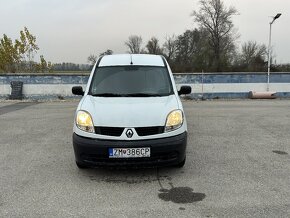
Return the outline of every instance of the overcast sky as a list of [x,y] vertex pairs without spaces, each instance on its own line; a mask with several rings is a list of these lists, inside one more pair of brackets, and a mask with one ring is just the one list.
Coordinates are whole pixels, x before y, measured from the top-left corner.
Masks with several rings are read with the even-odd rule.
[[[124,43],[130,35],[134,34],[141,35],[145,43],[154,35],[163,43],[166,35],[178,35],[183,33],[187,29],[193,29],[196,25],[190,15],[192,11],[198,9],[198,0],[0,0],[0,35],[6,34],[13,39],[18,38],[20,30],[25,26],[37,37],[37,41],[40,48],[39,54],[43,54],[47,60],[54,62],[65,62],[86,63],[88,55],[93,54],[98,54],[108,49],[112,50],[116,53],[123,53],[127,51]],[[268,44],[269,28],[270,16],[275,16],[279,11],[283,15],[274,23],[272,31],[272,40],[277,63],[290,63],[290,17],[288,13],[290,12],[290,0],[223,0],[227,6],[234,6],[239,11],[239,15],[234,17],[234,23],[241,37],[238,39],[238,45],[249,40],[254,40],[260,43]]]

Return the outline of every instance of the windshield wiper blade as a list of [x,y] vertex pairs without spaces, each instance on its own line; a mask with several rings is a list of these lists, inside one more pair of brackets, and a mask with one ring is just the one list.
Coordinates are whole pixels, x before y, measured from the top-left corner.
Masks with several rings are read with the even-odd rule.
[[100,93],[98,94],[92,94],[92,96],[97,97],[125,97],[125,95],[113,93]]
[[125,96],[132,97],[158,97],[162,96],[162,95],[155,93],[131,93],[133,94],[128,94]]
[[97,97],[159,97],[164,96],[166,95],[154,93],[135,93],[125,94],[109,93],[100,93],[98,94],[91,94],[92,96]]

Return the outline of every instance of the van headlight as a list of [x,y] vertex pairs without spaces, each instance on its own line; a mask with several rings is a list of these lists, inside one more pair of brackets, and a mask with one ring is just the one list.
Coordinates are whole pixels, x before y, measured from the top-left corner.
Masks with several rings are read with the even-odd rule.
[[177,129],[181,127],[183,123],[183,112],[180,110],[176,110],[172,111],[168,114],[166,122],[165,131],[166,132],[172,131]]
[[79,111],[77,112],[76,121],[76,126],[80,129],[87,132],[92,133],[94,133],[94,127],[91,116],[88,112],[84,111]]

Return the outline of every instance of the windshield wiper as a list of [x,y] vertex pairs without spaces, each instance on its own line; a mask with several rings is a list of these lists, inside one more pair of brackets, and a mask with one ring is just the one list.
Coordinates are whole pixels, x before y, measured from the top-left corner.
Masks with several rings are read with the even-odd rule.
[[164,94],[150,93],[135,93],[125,94],[109,93],[100,93],[98,94],[92,94],[92,96],[97,97],[158,97],[165,96]]
[[162,95],[154,93],[131,93],[133,94],[128,94],[125,96],[132,97],[156,97],[165,96],[163,95]]
[[113,93],[101,93],[97,94],[92,94],[92,96],[97,97],[125,97],[126,95],[119,94]]

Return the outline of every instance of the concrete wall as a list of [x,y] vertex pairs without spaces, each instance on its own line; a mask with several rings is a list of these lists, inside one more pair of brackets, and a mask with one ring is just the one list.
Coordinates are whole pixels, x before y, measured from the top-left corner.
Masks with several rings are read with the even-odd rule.
[[89,75],[87,74],[29,74],[9,74],[5,75],[0,75],[0,98],[7,98],[11,92],[10,81],[23,81],[23,94],[25,98],[37,99],[62,98],[62,97],[67,98],[77,97],[73,96],[71,90],[73,86],[83,86],[85,89],[88,79]]
[[[216,73],[212,74],[175,74],[175,80],[178,87],[182,85],[191,85],[193,94],[190,96],[194,98],[200,98],[202,95],[206,98],[247,98],[250,91],[262,92],[267,90],[267,73]],[[277,97],[290,97],[290,73],[271,73],[270,76],[270,91],[277,92]]]
[[[200,98],[202,95],[206,98],[247,98],[249,91],[266,91],[267,83],[267,73],[226,73],[196,74],[184,73],[186,74],[175,74],[174,76],[178,88],[182,85],[190,85],[193,91],[192,98]],[[24,84],[23,89],[23,93],[26,98],[40,99],[51,98],[70,98],[74,97],[71,93],[71,88],[76,85],[81,85],[85,87],[88,80],[88,74],[38,74],[29,75],[19,74],[8,74],[4,75],[0,75],[0,98],[7,98],[11,92],[10,83],[12,81],[22,81]],[[290,73],[272,73],[270,77],[270,91],[276,91],[278,97],[290,97]]]

